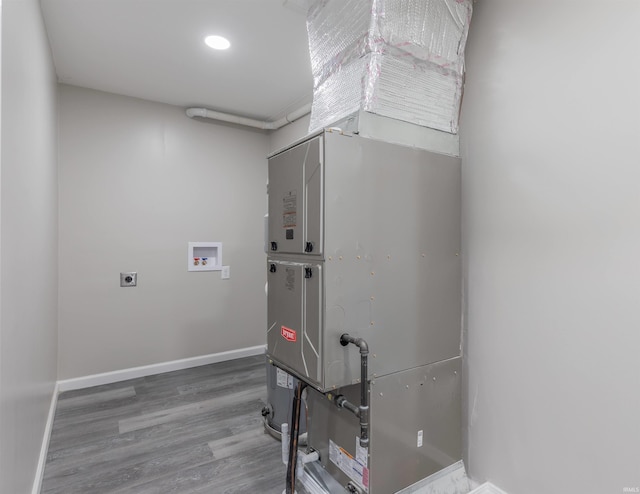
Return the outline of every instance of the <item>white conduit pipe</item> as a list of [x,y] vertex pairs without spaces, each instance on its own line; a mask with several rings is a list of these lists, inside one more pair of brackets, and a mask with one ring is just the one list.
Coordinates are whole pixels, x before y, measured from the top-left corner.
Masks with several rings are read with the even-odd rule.
[[239,116],[204,108],[187,108],[186,115],[191,118],[198,117],[212,119],[265,130],[276,130],[298,119],[311,112],[311,104],[308,104],[286,115],[279,120],[268,122]]
[[281,425],[281,448],[282,460],[283,464],[287,465],[288,461],[290,436],[289,435],[289,426],[286,422]]
[[[329,494],[310,476],[305,474],[304,467],[305,464],[319,461],[319,454],[316,450],[309,453],[305,453],[302,451],[298,451],[296,470],[297,474],[297,479],[307,490],[311,494]],[[289,443],[290,441],[289,426],[286,422],[281,425],[282,442],[281,447],[282,461],[284,465],[288,465],[289,455]],[[286,489],[282,492],[286,494]]]

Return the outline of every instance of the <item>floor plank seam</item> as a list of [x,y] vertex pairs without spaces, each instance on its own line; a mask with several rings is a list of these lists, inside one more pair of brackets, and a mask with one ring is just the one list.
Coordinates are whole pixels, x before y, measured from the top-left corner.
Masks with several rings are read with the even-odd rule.
[[178,494],[259,492],[245,490],[259,488],[263,494],[281,494],[284,481],[285,469],[281,462],[280,443],[264,433],[260,411],[266,400],[266,370],[264,356],[253,356],[240,359],[181,370],[83,389],[63,392],[59,395],[42,482],[41,494]]

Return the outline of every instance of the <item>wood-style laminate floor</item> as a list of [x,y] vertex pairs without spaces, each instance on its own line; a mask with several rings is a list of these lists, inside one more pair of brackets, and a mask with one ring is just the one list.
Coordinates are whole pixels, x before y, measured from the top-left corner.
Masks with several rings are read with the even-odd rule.
[[285,483],[285,467],[281,462],[280,443],[265,433],[260,412],[266,401],[266,374],[264,356],[257,356],[152,376],[60,394],[54,419],[41,494],[193,494],[198,493],[217,494],[281,494]]

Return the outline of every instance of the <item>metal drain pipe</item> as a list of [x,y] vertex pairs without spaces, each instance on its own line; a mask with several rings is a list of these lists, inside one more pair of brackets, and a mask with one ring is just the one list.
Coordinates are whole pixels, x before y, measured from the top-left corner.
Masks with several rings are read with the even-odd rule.
[[368,360],[369,348],[367,343],[364,339],[353,337],[346,333],[341,335],[340,342],[342,346],[346,346],[351,343],[360,348],[361,362],[360,395],[360,405],[358,407],[351,403],[342,395],[335,397],[335,404],[340,408],[344,408],[348,410],[358,417],[360,421],[360,446],[366,448],[369,444],[369,394],[368,371]]

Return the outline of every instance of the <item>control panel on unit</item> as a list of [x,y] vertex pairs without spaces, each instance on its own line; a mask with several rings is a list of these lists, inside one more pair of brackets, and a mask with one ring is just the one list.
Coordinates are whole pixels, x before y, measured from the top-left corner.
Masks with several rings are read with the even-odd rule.
[[272,254],[297,254],[321,256],[323,248],[322,234],[323,228],[323,203],[322,192],[323,186],[322,135],[277,155],[269,159],[269,207],[268,248]]

